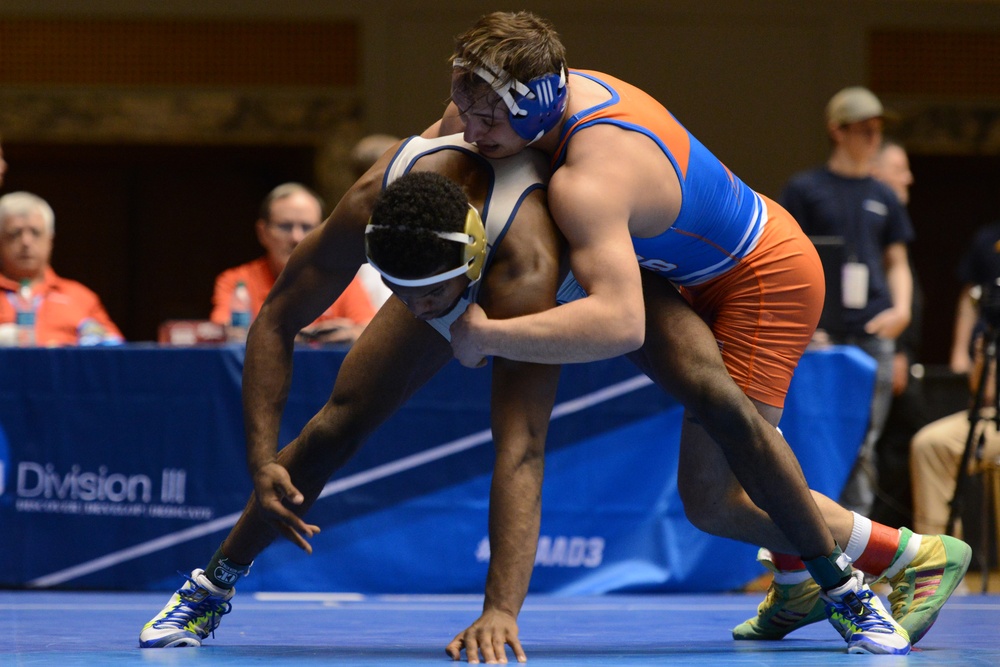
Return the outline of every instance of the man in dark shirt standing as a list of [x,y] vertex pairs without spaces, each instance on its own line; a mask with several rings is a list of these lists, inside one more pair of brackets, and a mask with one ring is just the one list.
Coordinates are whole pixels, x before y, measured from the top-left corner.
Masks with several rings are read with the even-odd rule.
[[906,209],[891,189],[871,176],[873,160],[882,143],[885,111],[880,101],[869,89],[853,86],[839,91],[829,102],[826,110],[827,130],[833,147],[826,165],[794,175],[781,194],[780,202],[797,220],[809,236],[833,236],[843,238],[844,252],[841,276],[841,308],[838,330],[825,331],[831,343],[856,345],[876,359],[878,366],[869,427],[855,464],[839,501],[847,508],[867,516],[872,510],[877,482],[873,456],[874,445],[882,431],[892,398],[893,360],[896,340],[910,322],[913,281],[906,250],[915,235]]

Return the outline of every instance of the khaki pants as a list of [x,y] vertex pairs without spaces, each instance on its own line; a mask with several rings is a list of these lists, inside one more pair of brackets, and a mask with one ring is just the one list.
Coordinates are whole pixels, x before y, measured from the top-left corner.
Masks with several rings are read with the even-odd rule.
[[[911,442],[911,454],[910,458],[915,532],[923,534],[941,534],[945,532],[950,511],[950,503],[955,491],[957,474],[969,432],[970,424],[967,410],[941,418],[927,425],[915,434]],[[995,412],[991,409],[983,409],[982,418],[976,422],[975,443],[985,433],[982,460],[996,459],[1000,454],[1000,434],[992,417]]]

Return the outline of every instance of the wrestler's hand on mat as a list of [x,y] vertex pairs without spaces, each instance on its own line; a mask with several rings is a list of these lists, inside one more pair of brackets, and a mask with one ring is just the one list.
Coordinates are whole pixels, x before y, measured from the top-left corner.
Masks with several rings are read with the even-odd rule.
[[516,620],[512,615],[498,610],[487,610],[469,628],[458,634],[446,648],[446,653],[454,660],[461,660],[461,650],[465,650],[468,663],[478,665],[480,652],[484,661],[489,664],[508,663],[504,645],[510,645],[518,662],[526,662],[527,658],[518,638],[518,628]]
[[450,327],[451,341],[455,358],[464,366],[471,368],[483,367],[487,361],[484,355],[479,349],[476,333],[476,328],[479,323],[489,321],[485,311],[477,304],[471,303],[466,310]]
[[310,538],[321,531],[318,526],[306,523],[285,504],[299,505],[304,501],[304,497],[292,483],[287,470],[277,462],[271,462],[260,467],[255,473],[253,479],[256,497],[265,521],[273,527],[283,536],[308,553],[312,554],[312,548],[306,538]]

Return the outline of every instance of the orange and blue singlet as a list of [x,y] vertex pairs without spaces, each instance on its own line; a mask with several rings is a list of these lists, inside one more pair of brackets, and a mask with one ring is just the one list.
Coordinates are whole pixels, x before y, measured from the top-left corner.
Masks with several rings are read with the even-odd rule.
[[645,135],[654,141],[673,166],[680,185],[682,201],[677,218],[667,230],[652,238],[631,237],[638,261],[642,268],[658,272],[678,286],[697,312],[709,323],[721,348],[727,369],[746,394],[767,404],[781,407],[795,366],[812,337],[822,308],[825,291],[822,268],[815,249],[793,218],[776,203],[752,190],[726,167],[654,98],[632,85],[596,71],[571,70],[571,76],[584,77],[603,86],[611,96],[607,101],[573,115],[565,123],[559,145],[552,158],[553,172],[565,163],[568,144],[576,134],[596,124],[608,124]]
[[571,117],[566,123],[559,150],[553,158],[553,171],[564,163],[566,146],[574,133],[596,124],[610,124],[645,135],[657,144],[672,164],[680,182],[682,203],[678,217],[668,230],[657,237],[632,239],[640,265],[663,274],[677,285],[695,285],[720,275],[733,267],[754,248],[760,237],[765,221],[766,209],[761,198],[727,168],[692,135],[656,100],[640,89],[602,74],[575,70],[572,74],[590,79],[604,86],[612,97],[607,101]]

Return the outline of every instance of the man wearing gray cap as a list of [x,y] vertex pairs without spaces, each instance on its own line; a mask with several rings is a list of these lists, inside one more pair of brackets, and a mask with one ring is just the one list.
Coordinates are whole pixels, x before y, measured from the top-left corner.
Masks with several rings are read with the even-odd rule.
[[907,256],[907,246],[915,236],[907,211],[892,190],[872,176],[873,162],[882,142],[885,113],[882,103],[870,90],[862,87],[848,87],[833,95],[826,108],[827,130],[832,148],[826,165],[794,175],[778,199],[810,237],[842,237],[843,255],[840,268],[840,294],[829,292],[826,300],[839,299],[841,308],[825,331],[832,343],[857,345],[879,362],[869,428],[839,502],[866,517],[871,512],[877,486],[873,449],[883,429],[892,398],[892,366],[896,339],[910,322],[913,280]]

